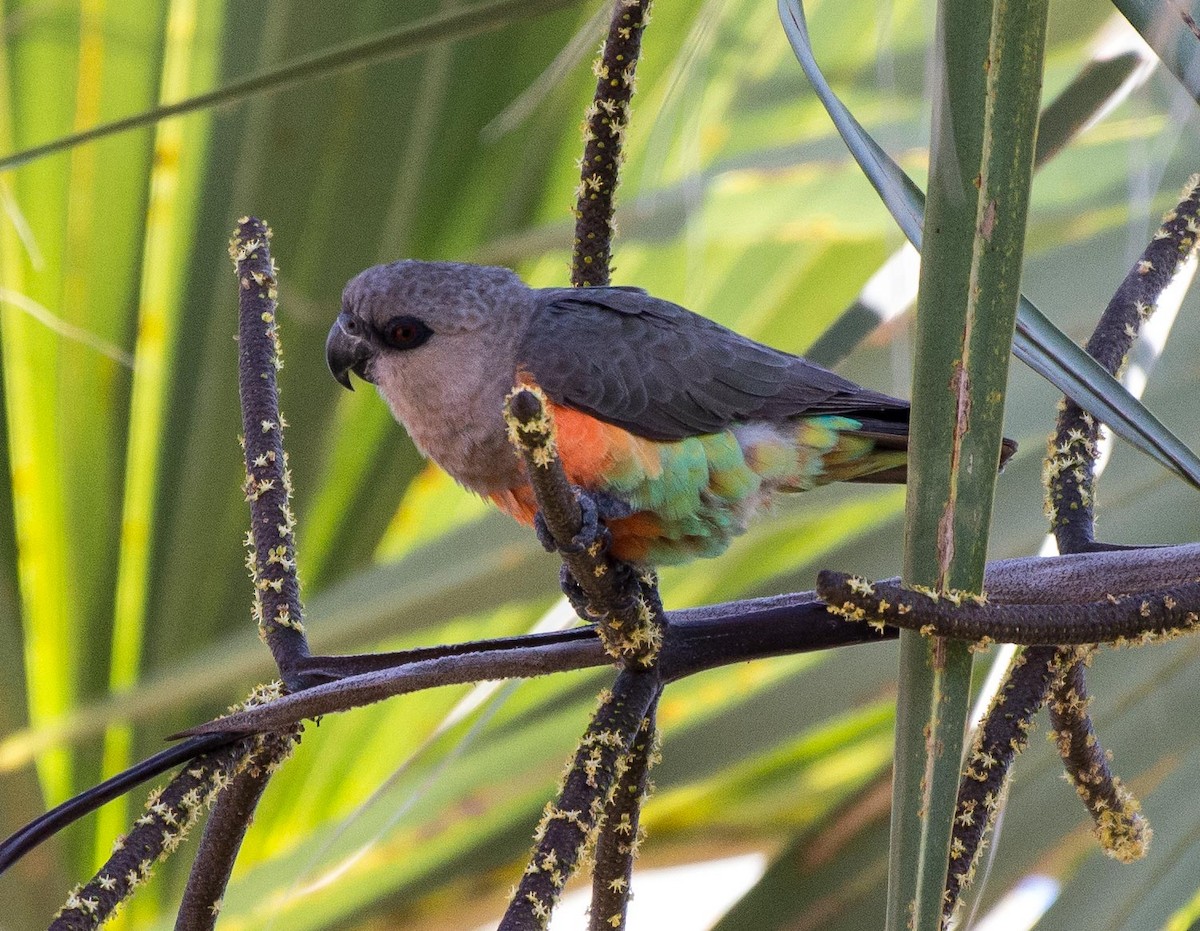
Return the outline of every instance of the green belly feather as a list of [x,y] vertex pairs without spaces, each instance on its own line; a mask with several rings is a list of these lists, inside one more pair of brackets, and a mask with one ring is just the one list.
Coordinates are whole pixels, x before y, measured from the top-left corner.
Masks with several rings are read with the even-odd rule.
[[647,551],[646,561],[653,564],[670,564],[721,554],[775,492],[801,492],[830,482],[856,479],[903,464],[906,456],[903,450],[877,449],[873,438],[856,433],[862,426],[858,420],[837,416],[821,416],[798,420],[784,425],[746,424],[719,433],[688,438],[677,442],[656,443],[658,470],[631,456],[615,462],[606,475],[606,491],[638,512],[651,511],[662,525],[662,534]]

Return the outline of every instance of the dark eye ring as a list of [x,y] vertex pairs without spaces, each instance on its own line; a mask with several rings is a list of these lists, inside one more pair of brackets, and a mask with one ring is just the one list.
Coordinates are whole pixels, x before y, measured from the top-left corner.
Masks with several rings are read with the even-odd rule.
[[424,344],[432,334],[432,330],[419,318],[407,315],[390,318],[383,330],[382,335],[385,342],[394,349],[412,349]]

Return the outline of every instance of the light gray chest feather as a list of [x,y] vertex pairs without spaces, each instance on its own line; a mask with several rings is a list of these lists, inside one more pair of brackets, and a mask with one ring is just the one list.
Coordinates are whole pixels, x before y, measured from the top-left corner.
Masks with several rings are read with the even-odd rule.
[[508,440],[502,412],[504,392],[494,388],[472,390],[466,386],[445,390],[436,398],[417,398],[410,392],[390,392],[381,385],[381,393],[423,454],[434,461],[461,484],[480,494],[503,490],[522,483],[519,458]]

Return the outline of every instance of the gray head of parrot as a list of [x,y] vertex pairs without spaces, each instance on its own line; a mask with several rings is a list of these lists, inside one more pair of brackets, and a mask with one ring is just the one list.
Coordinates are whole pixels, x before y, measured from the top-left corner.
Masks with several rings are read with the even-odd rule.
[[476,473],[484,454],[510,456],[504,439],[503,400],[515,381],[518,349],[534,306],[534,293],[509,269],[462,264],[408,260],[369,268],[350,281],[343,292],[342,309],[327,336],[326,359],[333,377],[349,389],[351,372],[373,384],[421,449],[462,482],[479,490],[485,482]]
[[[510,270],[464,264],[407,260],[369,268],[352,279],[343,291],[342,310],[328,333],[325,355],[332,374],[343,385],[350,388],[350,371],[375,384],[380,380],[371,373],[378,367],[429,368],[435,357],[445,363],[457,352],[460,364],[470,364],[466,349],[469,334],[484,334],[489,345],[501,347],[519,337],[527,318],[530,290]],[[429,342],[437,345],[418,356],[408,354]]]

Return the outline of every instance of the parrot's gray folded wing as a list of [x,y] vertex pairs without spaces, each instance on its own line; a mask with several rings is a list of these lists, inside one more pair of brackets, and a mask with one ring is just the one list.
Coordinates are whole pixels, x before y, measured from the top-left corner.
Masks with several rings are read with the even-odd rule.
[[676,304],[654,298],[639,288],[600,288],[548,289],[538,292],[538,304],[521,345],[519,362],[554,401],[580,410],[646,438],[667,441],[718,431],[733,423],[824,414],[864,415],[900,425],[907,422],[908,403],[861,387],[803,359],[757,343]]

